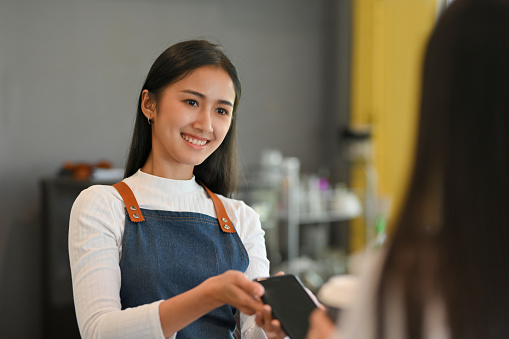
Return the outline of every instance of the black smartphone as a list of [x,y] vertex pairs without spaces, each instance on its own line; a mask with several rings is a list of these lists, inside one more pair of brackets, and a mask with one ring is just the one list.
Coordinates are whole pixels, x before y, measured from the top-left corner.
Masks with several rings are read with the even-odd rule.
[[255,280],[265,287],[265,292],[262,298],[263,302],[271,306],[274,318],[279,320],[285,333],[292,339],[305,339],[309,326],[309,317],[312,311],[318,307],[315,302],[309,295],[299,278],[290,274],[257,279]]

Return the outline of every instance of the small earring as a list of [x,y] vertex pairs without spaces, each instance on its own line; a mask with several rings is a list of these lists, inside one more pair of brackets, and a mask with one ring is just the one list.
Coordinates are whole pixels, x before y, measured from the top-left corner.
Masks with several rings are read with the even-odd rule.
[[147,117],[148,123],[150,126],[152,122],[152,121],[151,117]]

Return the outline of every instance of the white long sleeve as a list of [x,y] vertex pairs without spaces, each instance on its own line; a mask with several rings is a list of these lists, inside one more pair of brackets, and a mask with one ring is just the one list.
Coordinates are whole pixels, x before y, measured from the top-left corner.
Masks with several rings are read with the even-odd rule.
[[[122,311],[119,294],[121,280],[119,262],[122,249],[122,239],[125,222],[125,214],[123,200],[113,187],[97,185],[84,190],[75,201],[71,212],[69,234],[69,252],[76,314],[82,338],[164,338],[159,317],[159,301]],[[131,188],[141,208],[155,210],[196,212],[216,217],[214,208],[207,194],[194,179],[185,181],[160,178],[138,171],[136,174],[124,180]],[[250,279],[269,275],[269,263],[266,257],[264,234],[257,214],[243,202],[219,196],[249,255],[250,262],[245,275]],[[241,314],[241,330],[246,338],[265,338],[263,331],[257,327],[251,317]]]

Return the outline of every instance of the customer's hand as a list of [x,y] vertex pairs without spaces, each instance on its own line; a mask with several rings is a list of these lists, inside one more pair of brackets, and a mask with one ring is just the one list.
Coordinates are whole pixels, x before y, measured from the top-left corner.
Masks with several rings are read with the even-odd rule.
[[310,316],[310,324],[308,333],[306,339],[326,339],[330,337],[335,329],[335,325],[330,319],[323,307],[321,307],[312,312]]

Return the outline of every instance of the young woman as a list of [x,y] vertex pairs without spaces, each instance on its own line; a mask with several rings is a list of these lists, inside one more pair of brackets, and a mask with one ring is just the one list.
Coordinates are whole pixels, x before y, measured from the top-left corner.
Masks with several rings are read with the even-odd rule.
[[[423,70],[421,118],[415,169],[406,204],[399,219],[398,226],[381,266],[371,274],[366,286],[360,294],[359,304],[350,317],[346,317],[336,337],[344,339],[361,338],[460,339],[505,339],[509,333],[509,277],[506,266],[509,261],[509,174],[509,0],[455,0],[440,18],[429,42]],[[310,338],[330,338],[324,329],[331,329],[322,311],[312,315]]]
[[76,313],[81,335],[85,338],[231,338],[237,324],[233,313],[240,311],[241,338],[265,338],[263,331],[255,325],[254,314],[266,320],[266,329],[279,326],[278,322],[272,322],[259,298],[263,293],[263,287],[251,279],[269,275],[269,263],[266,257],[264,234],[257,214],[243,202],[229,198],[235,187],[236,171],[236,112],[241,92],[241,85],[235,68],[218,46],[203,40],[193,40],[173,45],[161,54],[150,69],[140,94],[132,142],[123,181],[113,186],[95,185],[83,191],[73,205],[70,221],[69,248]]

